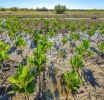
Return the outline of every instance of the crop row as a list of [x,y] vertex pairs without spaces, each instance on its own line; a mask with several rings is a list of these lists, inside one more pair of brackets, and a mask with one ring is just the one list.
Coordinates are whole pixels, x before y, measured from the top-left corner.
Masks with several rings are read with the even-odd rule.
[[[62,74],[62,79],[65,83],[66,87],[72,91],[76,91],[79,89],[80,85],[83,81],[80,76],[79,74],[79,70],[81,70],[85,65],[85,59],[95,55],[95,51],[90,49],[90,44],[92,40],[92,38],[96,33],[97,28],[99,30],[98,33],[96,40],[96,47],[99,51],[98,56],[103,57],[104,49],[104,43],[101,39],[103,38],[104,30],[104,24],[100,24],[98,28],[98,22],[94,22],[91,27],[92,28],[88,28],[88,25],[84,25],[84,21],[82,21],[81,25],[75,21],[74,21],[70,23],[59,19],[55,19],[53,20],[41,18],[40,20],[35,19],[19,19],[15,17],[14,17],[10,19],[6,18],[5,22],[0,23],[0,33],[1,37],[0,44],[0,61],[2,69],[3,74],[4,72],[5,78],[7,78],[6,74],[5,74],[3,66],[9,58],[9,51],[12,45],[13,50],[18,49],[21,51],[21,56],[25,62],[22,62],[22,63],[18,65],[18,70],[16,74],[12,77],[9,77],[8,80],[12,85],[12,89],[11,90],[8,94],[15,93],[13,92],[23,93],[25,94],[28,100],[29,100],[29,96],[35,91],[36,87],[38,84],[34,84],[33,82],[37,75],[39,80],[39,93],[40,95],[42,83],[40,76],[41,73],[45,72],[45,65],[48,59],[47,56],[47,51],[48,53],[49,49],[51,54],[51,49],[55,44],[52,40],[55,36],[60,34],[62,31],[63,37],[60,42],[60,38],[58,39],[59,45],[61,45],[57,52],[59,59],[61,59],[65,60],[65,56],[64,51],[65,47],[64,47],[67,42],[70,42],[70,49],[73,56],[74,57],[70,58],[69,63],[71,64],[72,70],[68,70],[66,66],[66,72]],[[22,53],[25,46],[26,46],[27,42],[22,35],[23,31],[26,35],[29,34],[30,38],[31,41],[35,41],[36,48],[33,52],[32,56],[24,57]],[[4,33],[9,36],[11,43],[8,45],[5,41],[3,37],[2,33]],[[53,73],[57,74],[58,70],[59,69],[55,68]],[[86,33],[87,35],[86,40],[84,37]],[[80,43],[80,45],[77,45],[78,40]],[[62,71],[60,65],[60,71]],[[66,34],[69,33],[68,35]],[[30,48],[29,51],[30,53]]]

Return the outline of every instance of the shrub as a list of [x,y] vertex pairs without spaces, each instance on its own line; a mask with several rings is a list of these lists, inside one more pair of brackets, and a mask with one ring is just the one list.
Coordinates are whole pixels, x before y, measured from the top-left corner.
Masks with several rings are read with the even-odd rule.
[[66,10],[66,6],[60,5],[56,5],[54,9],[55,9],[57,14],[61,14],[65,12]]

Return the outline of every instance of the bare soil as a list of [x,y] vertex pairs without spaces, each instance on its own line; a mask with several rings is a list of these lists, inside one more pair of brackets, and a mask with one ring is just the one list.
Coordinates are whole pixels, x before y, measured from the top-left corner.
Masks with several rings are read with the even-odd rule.
[[[66,67],[69,72],[70,72],[72,68],[71,67],[69,59],[74,56],[73,55],[71,52],[70,46],[70,42],[68,42],[64,47],[66,56],[63,61],[63,59],[58,58],[57,52],[57,48],[59,47],[58,34],[52,41],[56,44],[51,48],[51,52],[50,53],[50,49],[47,53],[48,60],[45,67],[46,68],[44,84],[43,81],[43,73],[41,73],[42,89],[41,95],[41,99],[40,100],[104,100],[104,58],[100,57],[98,58],[98,56],[96,52],[95,51],[95,55],[92,58],[86,59],[84,63],[85,65],[79,72],[79,76],[82,78],[83,82],[80,87],[80,89],[76,92],[72,92],[69,90],[67,88],[63,82],[62,77],[64,72],[66,72]],[[10,89],[10,84],[5,77],[1,71],[0,74],[0,100],[11,100],[12,97],[12,100],[26,100],[26,98],[21,94],[10,95],[6,94]],[[7,77],[12,76],[16,73],[18,64],[22,62],[23,59],[22,59],[21,55],[17,53],[18,49],[17,49],[13,51],[11,50],[9,59],[4,67],[5,71],[4,71],[7,76]],[[33,42],[33,48],[31,48],[29,54],[28,51],[31,45],[30,40],[27,41],[27,45],[24,49],[23,54],[24,57],[31,55],[32,55],[33,50],[35,50],[35,47]],[[38,98],[36,99],[36,96],[37,98],[39,88],[38,83],[39,82],[37,76],[36,77],[34,82],[37,84],[36,92],[34,92],[30,97],[29,96],[30,100],[39,100],[40,99]],[[96,40],[94,40],[95,42],[91,42],[91,46],[92,46],[96,49]],[[56,74],[54,74],[54,69],[55,67],[58,68],[58,73]],[[9,42],[10,44],[10,40],[6,37],[3,38],[6,38],[5,42]],[[60,39],[63,37],[62,34],[59,34]],[[78,41],[76,41],[77,46],[78,45]],[[67,35],[68,37],[69,35],[69,31]],[[97,58],[99,60],[96,60]],[[12,48],[12,43],[11,46]]]

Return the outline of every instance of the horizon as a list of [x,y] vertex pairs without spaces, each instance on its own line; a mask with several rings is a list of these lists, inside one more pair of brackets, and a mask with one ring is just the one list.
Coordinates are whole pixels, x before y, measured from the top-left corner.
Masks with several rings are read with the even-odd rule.
[[63,0],[65,1],[61,0],[56,0],[58,1],[54,0],[43,0],[45,1],[41,0],[37,0],[39,1],[33,0],[20,0],[16,1],[12,0],[4,0],[2,1],[0,0],[1,4],[0,2],[0,7],[9,8],[14,7],[23,8],[27,8],[31,9],[29,8],[36,9],[38,7],[40,8],[45,7],[49,9],[54,9],[55,5],[61,4],[59,5],[64,5],[69,9],[84,9],[89,10],[96,9],[100,10],[98,9],[104,10],[104,5],[103,7],[104,1],[104,0],[95,0],[97,1],[93,0],[72,0],[74,1],[70,0]]

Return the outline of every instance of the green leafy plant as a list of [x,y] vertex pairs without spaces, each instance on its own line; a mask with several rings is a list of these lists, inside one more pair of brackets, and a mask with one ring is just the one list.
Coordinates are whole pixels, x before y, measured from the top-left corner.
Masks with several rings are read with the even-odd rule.
[[55,66],[53,70],[55,75],[56,74],[58,73],[58,68],[56,67]]
[[43,44],[42,46],[40,42],[38,43],[37,44],[37,48],[35,52],[33,53],[34,57],[33,64],[34,62],[34,68],[39,75],[39,94],[41,90],[41,86],[40,73],[43,72],[45,70],[45,66],[44,65],[48,59],[47,59],[46,55],[43,50]]
[[84,25],[85,26],[81,26],[82,33],[81,40],[82,42],[82,38],[84,33],[88,28],[88,26]]
[[74,70],[73,70],[69,73],[70,72],[64,73],[64,76],[63,76],[67,87],[69,87],[67,88],[72,90],[70,91],[77,91],[80,87],[80,83],[81,85],[82,81],[79,77],[77,72]]
[[70,35],[70,39],[74,42],[80,38],[79,34],[76,32],[77,33],[72,32]]
[[41,39],[41,35],[37,30],[33,36],[34,39],[36,43]]
[[[59,58],[62,59],[64,57],[64,53],[62,51],[58,51],[58,53],[57,53]],[[62,72],[60,64],[60,59],[59,61],[59,65],[61,73]]]
[[26,43],[22,36],[23,35],[19,35],[17,38],[16,42],[15,40],[15,45],[20,48],[24,48],[22,47],[26,46]]
[[53,8],[55,9],[57,14],[61,14],[65,12],[66,10],[66,6],[61,5],[57,5]]
[[75,52],[80,55],[82,54],[83,55],[86,51],[87,53],[87,51],[89,47],[89,39],[85,39],[81,44],[81,46],[77,47],[75,47]]
[[77,33],[73,32],[70,34],[71,44],[72,52],[73,54],[73,49],[75,41],[79,39],[80,37],[78,33],[76,32]]
[[100,35],[101,37],[104,33],[104,29],[100,30]]
[[16,35],[13,31],[9,30],[8,34],[12,43],[13,48],[14,46],[13,39],[14,39]]
[[97,28],[98,24],[98,22],[97,21],[93,23],[92,27],[93,27]]
[[11,94],[16,92],[20,93],[24,93],[27,97],[27,100],[29,100],[29,96],[33,93],[36,87],[36,84],[33,84],[32,81],[33,81],[36,74],[32,73],[29,71],[29,67],[27,66],[28,65],[24,66],[24,69],[23,66],[20,64],[18,66],[18,72],[13,76],[15,77],[9,77],[8,80],[12,85],[11,87],[11,91],[8,92],[8,94]]
[[89,57],[94,55],[94,51],[90,50],[88,50],[85,56],[85,57]]
[[4,71],[3,64],[8,60],[9,56],[8,51],[10,48],[10,46],[1,41],[0,42],[0,60],[2,72],[4,73],[5,77],[7,77],[5,73],[2,71]]
[[101,36],[104,34],[104,29],[100,29],[102,30],[99,30],[99,33],[97,38],[98,40],[97,45],[100,41]]
[[69,22],[65,22],[65,29],[68,30],[70,26],[70,23]]
[[33,67],[34,67],[34,57],[32,56],[31,56],[27,57],[26,61],[27,59],[27,64],[30,68]]
[[63,58],[64,57],[64,53],[61,51],[60,51],[57,53],[60,58]]
[[0,34],[2,38],[3,39],[2,35],[3,31],[4,30],[0,28]]
[[76,25],[74,24],[77,24],[73,22],[70,26],[69,29],[71,32],[71,33],[75,31],[76,29]]
[[45,52],[46,53],[50,48],[51,50],[52,45],[53,47],[53,42],[49,42],[46,36],[47,35],[43,35],[40,41],[40,44],[41,42],[43,52]]
[[81,26],[82,33],[84,33],[88,28],[88,26],[84,25],[85,26]]
[[42,49],[43,47],[44,46],[40,44],[42,43],[38,43],[37,46],[36,50],[33,52],[34,56],[33,60],[34,59],[34,61],[33,61],[35,66],[34,69],[39,73],[43,71],[44,70],[44,66],[43,65],[47,60],[47,58],[45,54]]
[[54,30],[52,29],[48,32],[47,33],[51,39],[52,38],[56,35],[56,34]]
[[57,26],[57,22],[56,19],[54,19],[52,25],[52,26],[55,31],[55,27]]
[[34,30],[30,27],[28,30],[28,35],[29,33],[31,40],[33,37]]
[[22,36],[23,35],[19,35],[17,38],[16,42],[15,40],[15,44],[21,51],[21,55],[24,60],[24,58],[22,52],[23,47],[27,46],[26,45],[26,42]]
[[90,43],[89,45],[89,40],[88,39],[84,40],[81,44],[81,46],[77,47],[75,47],[75,52],[80,55],[81,55],[85,58],[87,58],[94,55],[94,51],[90,50],[89,51],[89,47]]
[[103,52],[104,54],[104,42],[100,42],[97,46],[99,50],[101,55],[102,55]]
[[0,40],[0,50],[7,52],[10,48],[10,46]]
[[70,59],[70,62],[72,66],[72,68],[77,70],[78,73],[78,69],[83,67],[83,59],[81,55],[76,55],[75,57]]
[[104,28],[104,23],[100,24],[99,30],[103,30]]
[[61,40],[62,45],[64,46],[68,41],[67,37],[63,37]]
[[98,38],[97,36],[98,40],[97,45],[100,41],[100,37],[104,34],[104,23],[100,24]]
[[87,31],[88,36],[89,34],[89,40],[95,33],[96,29],[94,28],[90,29]]
[[37,19],[34,20],[34,24],[36,28],[37,31],[38,25],[39,24]]

